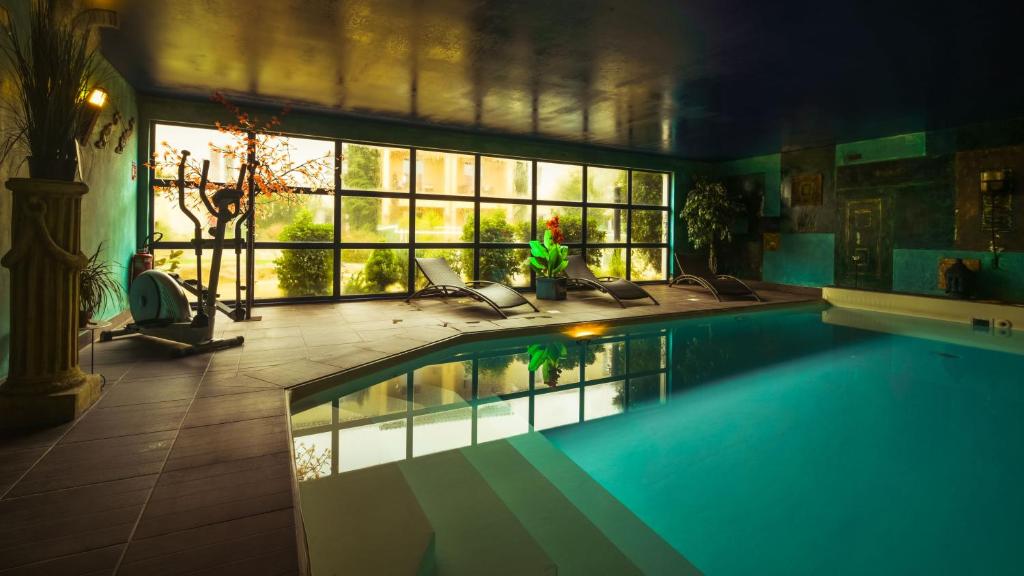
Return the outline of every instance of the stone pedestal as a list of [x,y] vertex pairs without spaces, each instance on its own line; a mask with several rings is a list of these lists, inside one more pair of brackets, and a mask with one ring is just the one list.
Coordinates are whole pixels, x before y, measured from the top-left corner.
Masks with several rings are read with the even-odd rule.
[[52,425],[73,420],[98,399],[101,385],[99,375],[85,375],[79,368],[77,339],[79,276],[88,259],[80,251],[81,197],[88,192],[88,187],[80,183],[39,179],[10,179],[6,185],[13,193],[12,230],[12,248],[0,262],[11,271],[11,318],[10,369],[7,381],[0,386],[0,427],[14,427]]

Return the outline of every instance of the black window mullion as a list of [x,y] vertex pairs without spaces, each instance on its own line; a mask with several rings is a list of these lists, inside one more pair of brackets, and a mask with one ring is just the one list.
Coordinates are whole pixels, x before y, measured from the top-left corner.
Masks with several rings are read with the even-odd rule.
[[342,213],[340,189],[341,185],[342,143],[339,139],[334,142],[335,148],[334,187],[334,246],[332,251],[334,267],[333,270],[333,294],[336,297],[341,295],[341,241]]
[[[588,168],[585,164],[582,168],[582,193],[581,222],[581,242],[583,246],[581,250],[584,260],[586,263],[588,242],[588,208],[587,204],[588,196]],[[582,412],[582,403],[581,405],[581,414]]]
[[[632,279],[632,272],[631,259],[632,251],[631,247],[632,239],[632,206],[633,194],[632,169],[627,169],[627,209],[625,263],[625,271],[627,279]],[[628,381],[626,387],[628,388]]]
[[[531,233],[530,240],[537,240],[537,219],[538,211],[537,196],[538,174],[536,161],[531,161],[531,210],[530,227]],[[535,289],[536,283],[536,272],[532,266],[529,266],[530,274],[530,287]],[[530,411],[530,425],[532,426],[533,403],[531,398]],[[533,377],[531,373],[531,391],[533,388]]]
[[417,171],[416,148],[410,148],[409,167],[409,219],[408,224],[410,248],[408,252],[407,278],[408,286],[408,293],[412,294],[415,290],[416,265],[415,264],[415,254],[417,246],[416,239],[415,217],[416,211],[416,197]]
[[474,191],[474,231],[473,254],[473,279],[480,279],[480,245],[481,215],[480,190],[481,178],[480,174],[481,164],[481,159],[479,154],[474,156],[475,160]]

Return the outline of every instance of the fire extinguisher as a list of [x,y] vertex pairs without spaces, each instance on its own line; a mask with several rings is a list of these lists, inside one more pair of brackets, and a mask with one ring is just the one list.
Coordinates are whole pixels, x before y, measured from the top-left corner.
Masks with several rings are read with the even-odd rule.
[[153,269],[154,265],[154,258],[151,251],[152,245],[162,239],[162,233],[157,232],[147,237],[142,247],[138,249],[131,259],[131,273],[129,287],[135,278],[145,271]]

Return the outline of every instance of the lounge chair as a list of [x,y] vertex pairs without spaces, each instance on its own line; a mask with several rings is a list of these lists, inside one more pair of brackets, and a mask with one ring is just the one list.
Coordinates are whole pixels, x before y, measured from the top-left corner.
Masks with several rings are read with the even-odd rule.
[[465,282],[455,273],[444,258],[415,258],[415,262],[428,281],[427,286],[411,295],[404,301],[408,302],[417,297],[439,296],[468,296],[485,303],[489,305],[504,318],[508,317],[503,310],[527,304],[536,311],[540,310],[515,290],[503,284],[486,281],[475,281]]
[[620,306],[625,307],[623,300],[633,300],[650,298],[655,305],[659,305],[658,301],[646,291],[636,284],[624,279],[612,277],[596,277],[590,269],[582,255],[570,255],[565,272],[570,286],[595,288],[613,297]]
[[673,287],[685,283],[698,285],[706,289],[714,295],[718,301],[722,301],[723,297],[727,297],[743,299],[750,298],[758,301],[762,301],[759,295],[744,282],[733,276],[722,274],[714,274],[706,270],[692,269],[688,273],[684,268],[678,255],[674,255],[679,272],[669,286]]

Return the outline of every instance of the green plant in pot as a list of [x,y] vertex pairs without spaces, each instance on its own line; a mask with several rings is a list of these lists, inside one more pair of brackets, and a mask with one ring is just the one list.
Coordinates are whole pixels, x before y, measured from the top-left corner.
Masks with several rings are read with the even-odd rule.
[[536,298],[551,300],[562,300],[566,298],[566,279],[560,276],[568,265],[568,247],[560,245],[564,238],[559,226],[559,219],[557,215],[547,222],[542,242],[535,240],[530,240],[531,254],[529,261],[530,265],[538,272]]
[[95,118],[87,93],[96,81],[96,57],[90,37],[90,18],[77,18],[67,8],[71,3],[48,0],[34,0],[25,19],[13,18],[4,26],[0,38],[0,54],[10,72],[12,90],[3,94],[13,118],[4,133],[0,153],[26,152],[30,178],[12,178],[4,184],[13,192],[11,248],[0,261],[10,272],[10,325],[9,376],[0,389],[0,427],[42,426],[74,420],[99,398],[102,383],[99,375],[85,375],[79,368],[77,347],[80,275],[90,259],[80,252],[81,202],[89,187],[74,180],[77,164],[76,136],[85,133]]
[[81,272],[80,276],[79,297],[79,327],[84,328],[91,320],[95,313],[101,310],[109,303],[119,301],[121,297],[120,285],[115,278],[113,263],[99,259],[102,249],[101,243]]
[[731,226],[736,217],[742,213],[742,205],[734,199],[730,197],[726,188],[722,183],[703,179],[699,179],[692,190],[688,193],[685,204],[679,216],[685,221],[688,238],[695,249],[708,248],[708,268],[713,274],[718,272],[717,248],[721,242],[731,242],[732,238]]

